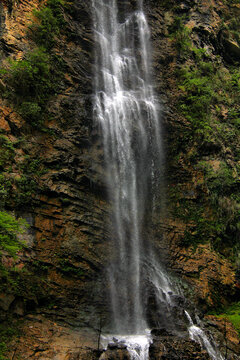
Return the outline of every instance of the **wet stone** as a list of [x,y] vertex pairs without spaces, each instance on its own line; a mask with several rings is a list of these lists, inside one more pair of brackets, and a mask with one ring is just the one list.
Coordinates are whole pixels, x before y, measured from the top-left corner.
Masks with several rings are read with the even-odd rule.
[[112,350],[119,349],[127,349],[127,345],[121,342],[117,343],[119,342],[113,342],[115,343],[111,343],[108,345],[108,349]]
[[173,336],[173,334],[172,334],[164,328],[157,329],[156,327],[156,329],[152,329],[151,334],[151,335],[156,336]]
[[131,360],[131,357],[129,353],[126,349],[119,349],[111,350],[109,349],[103,353],[100,357],[99,360]]

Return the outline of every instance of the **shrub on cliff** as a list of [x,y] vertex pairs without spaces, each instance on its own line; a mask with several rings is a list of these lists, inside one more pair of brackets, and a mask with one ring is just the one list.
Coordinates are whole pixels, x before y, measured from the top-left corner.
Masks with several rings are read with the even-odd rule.
[[17,219],[13,216],[6,212],[2,211],[0,211],[0,250],[7,251],[11,256],[15,256],[18,251],[23,247],[23,243],[18,239],[17,234],[20,234],[24,232],[26,227],[26,222],[22,219]]
[[20,115],[27,120],[30,120],[33,124],[34,125],[38,125],[41,120],[41,113],[42,109],[39,105],[38,103],[32,102],[23,102],[20,107],[19,110]]
[[[8,139],[8,138],[3,135],[0,135],[0,171],[5,169],[7,164],[9,164],[9,162],[11,162],[14,156],[14,149],[12,144]],[[0,202],[1,204],[1,200]]]
[[65,0],[48,0],[41,5],[40,10],[34,10],[33,14],[35,17],[29,28],[29,33],[37,46],[33,49],[24,54],[23,59],[11,60],[7,64],[6,60],[0,70],[0,89],[2,96],[15,106],[15,110],[30,124],[40,130],[44,130],[44,121],[48,119],[49,115],[47,104],[51,97],[57,93],[61,86],[65,64],[63,60],[52,48],[54,45],[56,37],[65,23],[63,12],[63,8],[65,5]]
[[173,40],[175,42],[175,46],[178,51],[179,55],[184,56],[188,54],[189,54],[190,49],[191,45],[190,35],[191,33],[191,29],[187,28],[183,23],[183,18],[181,17],[176,17],[173,22],[169,27],[168,29],[170,36]]
[[35,97],[38,101],[42,102],[44,97],[51,92],[52,87],[49,61],[49,57],[46,53],[42,48],[36,48],[35,50],[28,52],[23,60],[12,61],[10,67],[9,80],[9,84],[13,87],[15,92],[20,98],[29,99]]
[[18,112],[31,124],[36,127],[42,126],[43,118],[46,113],[46,104],[50,97],[55,94],[59,86],[62,74],[61,70],[62,64],[57,55],[53,56],[49,56],[46,52],[45,49],[40,47],[28,52],[23,59],[11,61],[7,69],[3,73],[4,80],[7,85],[5,96],[15,104]]
[[64,19],[62,11],[62,7],[64,4],[64,0],[48,0],[45,6],[38,10],[34,10],[33,13],[37,21],[34,21],[29,27],[29,35],[38,45],[43,46],[47,49],[53,48],[55,42],[55,38],[60,32],[60,27],[64,25]]

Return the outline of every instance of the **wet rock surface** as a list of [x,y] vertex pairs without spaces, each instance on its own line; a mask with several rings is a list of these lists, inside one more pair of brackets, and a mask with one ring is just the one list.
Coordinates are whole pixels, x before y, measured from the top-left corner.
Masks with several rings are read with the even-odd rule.
[[182,359],[186,360],[195,359],[210,360],[210,358],[206,351],[202,350],[199,344],[197,344],[193,341],[182,338],[178,338],[174,336],[169,337],[168,336],[164,337],[156,337],[153,339],[153,343],[150,347],[149,358],[152,360],[175,360]]
[[[12,342],[11,349],[8,355],[10,359],[16,353],[21,359],[52,360],[130,360],[131,358],[129,353],[121,343],[116,343],[110,344],[106,350],[98,349],[99,334],[97,330],[87,328],[85,329],[78,329],[67,326],[63,323],[61,324],[48,319],[41,315],[27,315],[22,328],[22,336]],[[153,337],[153,342],[150,346],[149,359],[155,360],[200,359],[209,360],[209,356],[202,350],[198,344],[186,338],[181,338],[159,330],[159,332],[155,331]]]
[[99,360],[131,360],[131,357],[128,351],[123,349],[108,349],[110,350],[106,350],[100,357]]
[[216,338],[222,353],[226,358],[235,359],[239,359],[240,353],[240,342],[239,335],[235,328],[230,322],[223,318],[222,319],[212,315],[205,316],[206,322],[206,327],[214,336]]

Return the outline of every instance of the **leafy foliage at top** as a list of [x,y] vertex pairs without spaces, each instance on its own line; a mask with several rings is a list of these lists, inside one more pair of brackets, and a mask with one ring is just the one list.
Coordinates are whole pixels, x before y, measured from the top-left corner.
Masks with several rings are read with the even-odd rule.
[[7,97],[16,103],[17,108],[20,114],[27,120],[31,121],[31,125],[38,126],[40,125],[45,110],[46,104],[50,97],[54,95],[58,89],[61,76],[60,66],[61,67],[59,58],[54,56],[49,56],[44,48],[37,48],[26,54],[24,59],[20,60],[11,61],[9,71],[6,77],[9,87],[14,91],[8,91]]
[[10,60],[8,65],[0,71],[3,81],[7,85],[3,92],[3,96],[16,106],[16,110],[34,127],[42,128],[44,119],[48,117],[48,113],[46,105],[50,98],[58,92],[61,85],[62,73],[64,68],[64,64],[61,58],[54,52],[55,38],[60,34],[60,30],[64,25],[63,6],[65,1],[61,0],[49,0],[38,10],[34,10],[35,21],[33,21],[29,28],[29,34],[38,47],[27,52],[21,60]]
[[38,21],[32,23],[29,28],[29,34],[31,37],[38,45],[43,46],[47,49],[51,49],[55,43],[55,36],[59,35],[60,31],[60,27],[63,27],[65,23],[64,20],[62,8],[63,8],[64,2],[63,0],[48,0],[45,6],[38,10],[34,10],[33,14]]
[[52,88],[51,81],[50,70],[49,57],[43,48],[37,48],[31,52],[27,53],[24,59],[20,60],[12,61],[10,69],[11,73],[11,76],[9,80],[10,85],[12,85],[14,89],[16,94],[22,99],[28,99],[34,96],[36,99],[41,101],[43,96],[48,95]]

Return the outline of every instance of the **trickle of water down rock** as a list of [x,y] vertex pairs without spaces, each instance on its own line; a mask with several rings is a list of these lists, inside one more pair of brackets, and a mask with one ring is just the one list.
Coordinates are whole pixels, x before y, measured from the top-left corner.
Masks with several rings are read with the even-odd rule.
[[[161,129],[159,118],[159,104],[154,93],[151,71],[151,61],[150,32],[144,11],[142,1],[92,0],[95,40],[95,90],[94,117],[100,125],[103,140],[106,169],[106,177],[110,201],[112,205],[112,222],[114,249],[111,264],[108,270],[110,282],[110,292],[112,311],[112,334],[102,337],[103,346],[107,347],[108,343],[117,342],[126,346],[132,359],[147,360],[149,356],[149,347],[151,340],[145,313],[146,283],[152,288],[161,313],[160,317],[170,324],[170,317],[174,318],[172,311],[177,294],[168,277],[156,260],[150,245],[142,235],[143,222],[146,211],[146,201],[154,192],[156,178],[160,184],[163,173],[163,155]],[[189,328],[189,333],[192,338],[206,348],[208,343],[203,341],[204,334],[202,330],[191,322]],[[221,359],[216,351],[211,348],[211,356],[214,360]]]

